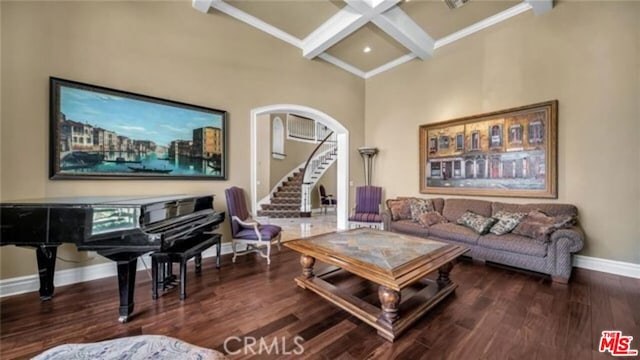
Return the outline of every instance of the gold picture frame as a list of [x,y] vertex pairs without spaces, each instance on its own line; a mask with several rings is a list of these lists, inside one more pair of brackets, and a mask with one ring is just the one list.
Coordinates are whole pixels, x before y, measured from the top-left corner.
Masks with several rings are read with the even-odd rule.
[[557,122],[558,100],[553,100],[519,107],[419,126],[420,193],[435,194],[545,198],[557,198]]

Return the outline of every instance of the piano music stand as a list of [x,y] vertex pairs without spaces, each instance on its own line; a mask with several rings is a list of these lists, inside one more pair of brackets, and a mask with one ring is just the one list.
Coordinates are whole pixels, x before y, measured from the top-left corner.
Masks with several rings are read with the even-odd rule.
[[[201,266],[202,252],[215,244],[216,246],[216,268],[220,269],[221,243],[221,234],[208,234],[212,236],[203,242],[197,238],[190,241],[182,242],[162,252],[156,252],[151,254],[152,264],[152,297],[155,301],[158,296],[158,289],[161,285],[164,291],[168,284],[174,282],[175,278],[171,271],[173,263],[180,263],[180,300],[186,299],[186,265],[189,259],[194,258],[196,274],[201,274]],[[165,272],[165,267],[169,270]]]

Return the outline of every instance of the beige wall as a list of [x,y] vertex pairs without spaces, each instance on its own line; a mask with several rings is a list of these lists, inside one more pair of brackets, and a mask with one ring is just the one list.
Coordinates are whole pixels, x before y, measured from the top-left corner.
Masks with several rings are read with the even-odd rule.
[[285,138],[284,146],[286,157],[283,159],[270,159],[271,172],[270,183],[270,187],[272,188],[278,184],[280,180],[294,168],[300,166],[300,164],[306,161],[318,144],[291,140]]
[[[433,58],[425,61],[413,61],[370,79],[366,84],[366,144],[380,147],[374,183],[384,184],[387,197],[418,194],[418,125],[430,123],[554,99],[559,99],[558,173],[559,202],[577,204],[587,237],[583,255],[636,263],[640,263],[640,31],[640,2],[561,2],[550,12],[540,16],[528,12],[437,50]],[[535,199],[514,199],[492,198],[499,201],[520,202],[543,201]]]
[[270,183],[271,143],[271,122],[269,114],[263,114],[256,117],[256,131],[257,135],[256,150],[257,155],[256,164],[256,177],[257,182],[256,187],[256,197],[259,200],[268,195],[271,189]]
[[[349,129],[352,149],[362,146],[364,135],[364,80],[319,60],[309,61],[301,56],[300,50],[218,12],[203,14],[193,9],[189,2],[2,2],[1,7],[2,64],[1,155],[1,200],[50,196],[191,193],[216,193],[215,208],[225,210],[224,189],[234,185],[250,190],[250,110],[262,106],[282,103],[303,105],[323,111],[339,121]],[[228,181],[48,181],[48,76],[54,76],[229,111],[228,144]],[[36,273],[34,251],[7,246],[0,249],[0,279]],[[87,254],[77,254],[72,245],[64,245],[59,256],[84,261]],[[358,153],[351,151],[351,174],[359,175]],[[57,269],[63,269],[77,265],[58,262]],[[222,228],[228,239],[227,222]]]

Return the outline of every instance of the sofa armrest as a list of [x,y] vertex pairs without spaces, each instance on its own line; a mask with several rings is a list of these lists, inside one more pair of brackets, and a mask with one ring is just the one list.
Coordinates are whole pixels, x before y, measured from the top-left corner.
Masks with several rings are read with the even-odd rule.
[[579,251],[583,248],[584,244],[584,239],[585,235],[583,230],[578,226],[574,226],[569,228],[564,229],[560,229],[553,232],[550,237],[551,242],[558,242],[562,239],[567,239],[565,240],[567,243],[569,252],[574,253]]
[[390,231],[390,226],[392,219],[392,215],[390,210],[388,209],[381,209],[381,214],[383,221],[384,230]]

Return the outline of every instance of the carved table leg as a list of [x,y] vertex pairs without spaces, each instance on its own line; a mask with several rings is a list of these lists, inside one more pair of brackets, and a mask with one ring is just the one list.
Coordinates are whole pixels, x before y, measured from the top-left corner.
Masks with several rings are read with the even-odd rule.
[[315,263],[315,258],[312,257],[304,254],[302,254],[300,260],[300,264],[301,264],[303,268],[302,273],[302,277],[306,279],[311,279],[314,275],[313,271],[313,267]]
[[398,306],[400,302],[401,296],[400,292],[391,289],[381,285],[378,289],[379,300],[380,300],[382,310],[382,314],[381,319],[389,324],[393,324],[398,318]]
[[439,275],[437,282],[439,288],[443,288],[452,283],[452,282],[449,277],[449,274],[453,267],[454,263],[453,261],[442,266],[438,269]]

